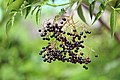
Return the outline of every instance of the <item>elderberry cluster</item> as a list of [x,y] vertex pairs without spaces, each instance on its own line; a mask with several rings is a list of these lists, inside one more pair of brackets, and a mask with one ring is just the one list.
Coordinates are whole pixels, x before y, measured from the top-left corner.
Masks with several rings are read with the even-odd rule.
[[[44,41],[45,40],[48,41],[48,45],[44,47],[42,47],[42,49],[39,54],[40,55],[42,55],[43,61],[46,62],[50,63],[57,60],[59,61],[72,63],[77,64],[75,63],[84,64],[88,64],[92,61],[91,60],[89,57],[85,57],[83,52],[81,51],[84,47],[85,49],[84,42],[84,38],[88,37],[86,36],[92,33],[91,32],[87,30],[81,31],[82,32],[76,31],[78,30],[74,27],[69,30],[71,31],[65,30],[70,28],[66,28],[67,29],[63,28],[67,26],[64,25],[67,23],[67,19],[63,17],[61,20],[61,22],[55,23],[47,22],[46,27],[45,25],[43,29],[39,29],[40,35]],[[83,68],[88,69],[88,67],[84,65]]]

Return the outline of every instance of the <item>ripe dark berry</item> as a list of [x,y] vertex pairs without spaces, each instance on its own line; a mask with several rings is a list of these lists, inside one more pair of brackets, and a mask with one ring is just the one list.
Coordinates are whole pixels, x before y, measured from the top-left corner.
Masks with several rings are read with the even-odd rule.
[[[45,40],[49,41],[47,46],[41,48],[43,49],[39,52],[39,55],[42,55],[43,61],[46,62],[50,63],[54,61],[58,61],[67,62],[75,64],[77,63],[82,64],[89,64],[91,61],[91,59],[85,56],[87,55],[85,53],[83,57],[83,53],[82,50],[84,47],[83,42],[84,44],[84,38],[86,38],[88,33],[89,34],[92,32],[88,31],[86,31],[82,32],[84,31],[79,32],[76,28],[76,26],[73,27],[74,22],[70,21],[65,22],[63,21],[70,20],[68,17],[64,17],[62,16],[60,17],[59,18],[63,17],[61,22],[58,21],[62,19],[55,19],[55,22],[48,22],[46,26],[44,26],[43,30],[39,30],[41,36],[43,40]],[[83,68],[88,69],[88,67],[84,66],[83,67]],[[78,53],[79,52],[81,53]]]
[[98,57],[98,55],[95,55],[95,57]]
[[87,71],[88,67],[84,65],[83,65],[83,69],[84,67]]
[[44,32],[47,32],[47,30],[44,30]]
[[48,59],[45,58],[43,61],[46,62]]
[[78,33],[77,35],[76,33],[75,37],[79,37]]
[[62,44],[60,44],[60,47],[62,47]]
[[42,47],[42,49],[45,49],[45,47]]
[[87,33],[90,34],[91,34],[91,32]]
[[76,50],[79,50],[79,47],[77,47]]
[[91,34],[91,32],[89,31],[85,31],[86,34]]
[[49,41],[48,44],[51,44]]
[[73,51],[77,53],[79,51],[77,50]]
[[40,50],[39,55],[42,55],[43,51],[41,51]]
[[81,44],[81,48],[84,48],[83,44],[82,46]]
[[80,43],[84,43],[83,39],[81,42],[80,40]]
[[62,18],[63,21],[66,21],[66,18]]
[[76,32],[76,29],[74,29],[73,32]]
[[42,57],[43,58],[47,57],[46,56],[45,53]]
[[69,31],[67,34],[68,35],[70,35]]
[[49,41],[50,39],[51,38],[47,38],[45,39]]
[[40,28],[38,31],[41,32]]
[[48,48],[48,50],[51,50],[51,48]]
[[81,38],[81,36],[79,36],[78,39],[79,41]]
[[83,56],[83,53],[81,51],[80,55]]
[[80,35],[83,35],[83,32],[80,32]]
[[62,24],[63,24],[63,22],[59,22]]
[[63,32],[64,35],[66,32]]
[[51,25],[50,21],[48,24],[47,22],[47,25]]
[[86,35],[82,36],[85,38],[86,38]]
[[43,40],[46,40],[46,38],[43,38]]

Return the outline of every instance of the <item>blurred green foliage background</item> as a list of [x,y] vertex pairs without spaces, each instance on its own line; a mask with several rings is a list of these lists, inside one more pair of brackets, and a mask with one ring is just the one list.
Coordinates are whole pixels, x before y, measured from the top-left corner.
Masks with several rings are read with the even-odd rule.
[[[6,21],[8,18],[6,12],[6,2],[4,2],[8,0],[0,0],[0,80],[120,80],[120,43],[119,43],[113,38],[111,38],[110,33],[105,29],[101,26],[98,28],[94,28],[93,31],[92,38],[88,40],[87,45],[91,48],[95,50],[95,51],[99,56],[98,58],[94,58],[94,56],[91,51],[90,53],[92,58],[92,63],[88,65],[89,69],[88,70],[84,70],[80,64],[75,64],[58,62],[54,62],[50,64],[48,63],[44,63],[42,60],[41,56],[38,55],[39,51],[41,50],[42,46],[48,44],[41,40],[41,39],[39,35],[38,30],[41,26],[41,23],[48,19],[52,17],[58,13],[62,7],[55,8],[46,6],[43,6],[42,13],[41,22],[39,25],[36,25],[35,20],[35,16],[29,16],[26,20],[22,17],[18,16],[15,20],[15,24],[14,25],[11,29],[8,34],[8,37],[6,34],[5,27]],[[89,50],[86,49],[85,52],[89,54]],[[120,32],[120,28],[118,27],[117,31]],[[120,22],[119,18],[118,20],[118,24]]]

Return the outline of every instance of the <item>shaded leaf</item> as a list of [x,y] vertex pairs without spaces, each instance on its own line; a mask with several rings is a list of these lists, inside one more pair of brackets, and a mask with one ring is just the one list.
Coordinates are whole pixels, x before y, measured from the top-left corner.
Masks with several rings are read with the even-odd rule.
[[101,3],[99,7],[99,10],[105,10],[106,6],[105,2],[103,3]]
[[117,0],[115,4],[114,8],[118,7],[120,4],[120,0]]
[[96,16],[92,24],[96,23],[94,22],[96,21],[100,18],[103,13],[103,11],[99,11]]
[[13,2],[15,1],[9,0],[8,0],[7,5],[8,6]]
[[56,0],[52,0],[53,4],[55,1]]
[[95,2],[97,1],[93,1],[90,5],[89,7],[89,11],[91,19],[92,19],[92,17],[94,12]]
[[36,10],[38,6],[35,6],[31,13],[32,16],[35,10]]
[[82,21],[86,23],[85,16],[84,18],[83,11],[81,5],[80,4],[78,8],[77,9],[77,11],[78,15]]
[[32,2],[33,4],[34,0],[26,0],[27,2],[31,4]]
[[117,15],[115,10],[112,10],[110,17],[110,22],[111,32],[111,36],[113,36],[116,26],[116,20],[117,18],[116,17]]
[[119,4],[117,8],[120,8],[120,4]]
[[28,15],[31,10],[31,6],[29,7],[27,7],[26,10],[25,18],[27,18]]

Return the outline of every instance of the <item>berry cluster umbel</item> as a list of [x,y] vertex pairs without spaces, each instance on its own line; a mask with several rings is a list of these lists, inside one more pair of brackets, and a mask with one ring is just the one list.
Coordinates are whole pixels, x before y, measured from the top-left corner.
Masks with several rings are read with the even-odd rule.
[[[89,57],[85,57],[83,52],[81,50],[85,48],[84,43],[84,38],[87,38],[87,35],[91,34],[91,32],[87,30],[86,30],[79,32],[73,24],[72,26],[73,28],[66,27],[66,26],[64,25],[69,24],[69,23],[70,18],[69,20],[67,17],[63,17],[62,16],[61,21],[60,21],[56,23],[55,21],[55,23],[47,22],[43,29],[39,29],[40,35],[44,41],[45,40],[48,41],[48,45],[44,47],[42,47],[42,49],[39,54],[40,55],[42,55],[43,61],[46,62],[50,63],[57,60],[59,61],[72,63],[75,64],[77,63],[82,64],[88,64],[92,61],[91,60]],[[83,68],[88,69],[88,67],[84,65]],[[66,29],[70,29],[70,31],[68,30]],[[69,26],[71,26],[70,24]]]

